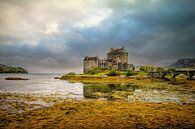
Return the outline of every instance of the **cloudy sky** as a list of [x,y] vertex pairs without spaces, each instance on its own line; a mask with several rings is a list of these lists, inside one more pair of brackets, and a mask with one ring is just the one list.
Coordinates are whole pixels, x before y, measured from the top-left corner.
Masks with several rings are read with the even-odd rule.
[[0,63],[15,66],[21,66],[25,68],[30,72],[43,72],[48,73],[52,72],[59,73],[63,73],[71,71],[78,72],[82,72],[82,59],[87,55],[105,57],[108,50],[112,47],[125,47],[129,53],[129,62],[138,65],[165,65],[179,58],[195,57],[195,0],[0,0]]

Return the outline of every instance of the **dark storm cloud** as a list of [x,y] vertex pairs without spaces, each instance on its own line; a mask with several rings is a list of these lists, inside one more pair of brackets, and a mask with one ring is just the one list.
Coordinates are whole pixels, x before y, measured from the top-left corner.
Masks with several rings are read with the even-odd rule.
[[[120,42],[121,41],[125,42],[125,46],[127,46],[129,50],[130,56],[134,57],[133,63],[147,64],[157,64],[161,63],[161,60],[189,57],[193,57],[195,55],[195,51],[194,39],[195,35],[194,30],[195,16],[194,14],[195,10],[193,6],[195,2],[193,1],[161,1],[159,4],[158,1],[152,5],[144,3],[138,3],[135,9],[134,7],[132,12],[131,7],[125,9],[127,13],[123,17],[115,18],[116,15],[113,16],[115,20],[112,27],[110,32],[112,32],[109,37],[116,41]],[[117,8],[116,13],[121,9]],[[130,12],[128,15],[128,11]]]
[[[0,55],[1,63],[16,64],[22,65],[33,71],[41,70],[44,72],[52,72],[51,68],[55,72],[72,70],[74,69],[81,70],[83,57],[87,55],[105,57],[109,48],[114,47],[120,47],[125,46],[129,53],[129,62],[139,65],[151,64],[154,65],[163,65],[170,61],[180,58],[190,57],[194,57],[195,53],[195,14],[195,8],[192,6],[195,5],[195,1],[191,0],[188,1],[184,0],[142,0],[138,1],[132,0],[119,0],[95,1],[86,3],[85,1],[79,0],[76,2],[68,3],[66,4],[71,6],[71,9],[66,6],[62,6],[61,2],[66,3],[65,1],[59,0],[56,4],[54,1],[54,6],[52,10],[49,8],[50,4],[39,1],[35,7],[35,3],[26,2],[16,3],[12,1],[4,1],[4,4],[9,7],[1,17],[0,22],[1,27],[0,32]],[[30,7],[31,11],[28,13],[29,15],[24,17],[18,14],[20,11],[16,12],[17,16],[13,17],[12,11],[20,10],[24,7]],[[16,23],[20,24],[22,23],[26,29],[17,28]],[[20,19],[15,23],[11,21],[16,18],[27,18],[24,20],[20,21]],[[40,11],[40,15],[33,19],[33,13],[36,13]],[[22,32],[20,33],[12,33],[12,30]],[[20,35],[25,32],[24,36]],[[29,28],[29,32],[25,30]],[[29,23],[29,18],[32,21]]]

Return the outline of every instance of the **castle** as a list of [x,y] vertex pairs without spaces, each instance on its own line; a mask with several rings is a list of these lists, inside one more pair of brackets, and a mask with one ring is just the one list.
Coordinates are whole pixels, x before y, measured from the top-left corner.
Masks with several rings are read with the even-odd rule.
[[91,70],[93,70],[93,68],[110,69],[121,71],[124,71],[129,69],[132,70],[134,69],[134,66],[132,64],[128,64],[128,53],[125,49],[124,47],[120,48],[111,48],[109,52],[107,54],[107,58],[101,59],[100,60],[98,56],[92,57],[90,57],[86,56],[83,61],[83,72],[86,73]]

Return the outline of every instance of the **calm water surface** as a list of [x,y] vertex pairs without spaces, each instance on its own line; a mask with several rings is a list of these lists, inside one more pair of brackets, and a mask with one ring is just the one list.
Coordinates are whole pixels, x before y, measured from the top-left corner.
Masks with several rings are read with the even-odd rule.
[[[83,96],[83,84],[81,83],[69,83],[68,81],[64,81],[56,79],[53,78],[56,77],[63,76],[60,74],[0,74],[0,92],[13,93],[22,93],[40,95],[53,95],[61,97],[80,98],[84,97]],[[30,80],[5,80],[6,77],[16,77],[27,78]]]
[[[49,95],[62,98],[91,99],[98,99],[119,100],[123,100],[132,102],[136,101],[153,102],[167,102],[188,103],[195,102],[195,96],[193,92],[185,91],[170,91],[167,89],[148,89],[140,88],[140,87],[133,84],[95,84],[71,83],[67,81],[62,80],[54,79],[54,77],[61,76],[61,74],[0,74],[0,92],[7,93],[17,93],[21,94],[26,93],[24,94],[42,95],[40,96]],[[27,78],[30,80],[5,80],[6,77],[18,77]]]

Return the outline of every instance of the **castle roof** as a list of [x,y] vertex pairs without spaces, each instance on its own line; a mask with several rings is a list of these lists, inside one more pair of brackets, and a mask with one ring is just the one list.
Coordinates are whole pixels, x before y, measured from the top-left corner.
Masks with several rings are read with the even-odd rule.
[[84,61],[91,60],[98,60],[99,59],[98,56],[93,57],[89,57],[87,55],[84,59]]
[[123,47],[121,48],[112,48],[110,49],[110,53],[115,53],[126,52],[125,48]]

